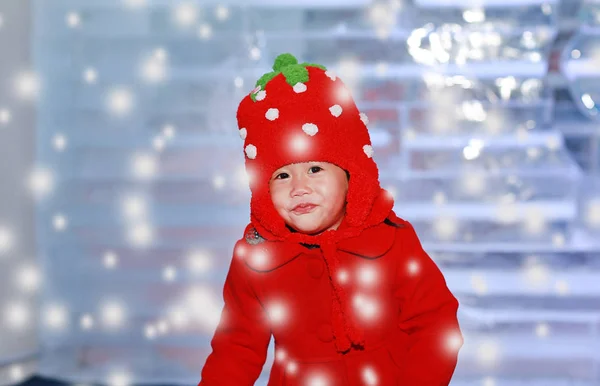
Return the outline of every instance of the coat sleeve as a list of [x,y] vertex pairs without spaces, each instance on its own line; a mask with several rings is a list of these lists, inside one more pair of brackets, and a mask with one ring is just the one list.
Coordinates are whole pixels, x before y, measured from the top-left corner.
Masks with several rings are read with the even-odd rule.
[[464,341],[457,318],[458,302],[448,288],[445,280],[439,268],[423,249],[413,226],[406,221],[403,229],[398,231],[405,234],[403,240],[404,248],[398,263],[396,295],[400,305],[400,317],[398,325],[405,342],[406,350],[399,364],[403,380],[402,384],[408,386],[445,386],[449,384],[456,366],[459,350]]
[[237,257],[235,251],[225,280],[223,292],[224,304],[220,320],[211,342],[212,351],[207,358],[201,373],[201,380],[198,386],[253,386],[261,373],[266,359],[271,332],[264,309],[252,288],[248,279],[249,270],[241,258]]

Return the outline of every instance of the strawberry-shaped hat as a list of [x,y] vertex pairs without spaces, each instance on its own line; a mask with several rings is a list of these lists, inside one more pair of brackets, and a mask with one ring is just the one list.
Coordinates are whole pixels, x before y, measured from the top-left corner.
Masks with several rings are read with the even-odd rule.
[[[367,126],[368,120],[365,114],[360,112],[354,102],[349,91],[340,78],[322,65],[300,62],[291,54],[285,53],[277,57],[273,66],[273,71],[263,75],[256,83],[256,88],[241,101],[237,113],[237,118],[240,136],[244,142],[245,165],[251,192],[251,225],[264,239],[320,245],[332,278],[339,262],[336,245],[339,240],[358,236],[364,229],[381,223],[389,215],[393,205],[393,197],[380,186],[378,169],[373,157],[373,150]],[[270,177],[279,168],[288,164],[311,161],[330,162],[347,171],[350,176],[347,195],[346,215],[337,230],[328,230],[316,236],[291,231],[277,212],[270,197],[269,186]],[[342,350],[348,348],[351,341],[359,345],[362,339],[360,331],[347,321],[343,321],[347,300],[343,288],[332,281],[337,297],[334,307],[334,327],[338,348]]]

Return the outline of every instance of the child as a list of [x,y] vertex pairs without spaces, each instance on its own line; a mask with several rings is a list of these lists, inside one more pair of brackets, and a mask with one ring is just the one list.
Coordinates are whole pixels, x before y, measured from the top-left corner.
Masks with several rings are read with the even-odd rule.
[[251,220],[245,230],[245,236],[236,243],[223,294],[225,303],[219,324],[211,343],[212,350],[202,370],[199,386],[253,386],[265,363],[271,334],[275,342],[275,355],[268,386],[358,386],[367,385],[440,386],[449,384],[463,340],[457,319],[458,302],[447,287],[442,273],[424,251],[411,224],[394,215],[392,195],[380,187],[365,115],[359,112],[343,82],[320,65],[299,62],[290,54],[278,55],[272,71],[260,78],[254,91],[242,100],[237,115],[240,136],[244,140],[245,162],[251,190]]

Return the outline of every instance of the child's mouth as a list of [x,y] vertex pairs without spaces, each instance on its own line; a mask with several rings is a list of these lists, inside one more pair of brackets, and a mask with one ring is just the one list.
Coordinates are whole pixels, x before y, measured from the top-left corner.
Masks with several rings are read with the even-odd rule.
[[311,212],[315,207],[316,209],[316,205],[304,205],[298,207],[293,210],[293,213],[299,214],[303,214]]

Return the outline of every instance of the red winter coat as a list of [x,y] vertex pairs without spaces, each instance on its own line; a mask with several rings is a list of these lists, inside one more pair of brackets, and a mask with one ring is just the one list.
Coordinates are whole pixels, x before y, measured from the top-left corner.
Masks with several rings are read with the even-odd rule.
[[[332,288],[320,249],[289,242],[263,241],[254,245],[243,239],[237,242],[223,291],[225,304],[219,325],[211,342],[212,350],[202,370],[199,386],[254,386],[265,363],[271,334],[275,341],[275,358],[267,386],[371,386],[440,386],[449,384],[455,368],[459,349],[463,342],[457,319],[458,302],[449,290],[442,273],[422,248],[412,225],[396,216],[392,211],[385,222],[365,230],[357,237],[340,241],[338,245],[340,260],[347,274],[346,289],[360,315],[365,339],[364,349],[340,353],[335,348],[331,324]],[[273,258],[258,265],[248,256],[262,247]],[[253,230],[249,224],[245,232]]]

